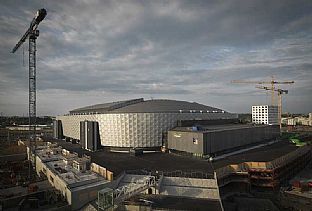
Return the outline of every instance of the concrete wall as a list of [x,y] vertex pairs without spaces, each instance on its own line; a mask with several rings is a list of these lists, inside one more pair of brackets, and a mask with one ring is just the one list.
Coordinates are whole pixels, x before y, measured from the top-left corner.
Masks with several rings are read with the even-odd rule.
[[105,184],[102,184],[94,186],[91,185],[87,188],[82,188],[84,189],[79,188],[75,188],[71,190],[71,209],[73,210],[77,210],[81,208],[87,204],[88,203],[96,199],[97,199],[98,194],[98,190],[99,191],[105,187]]
[[[76,184],[68,185],[56,174],[51,170],[49,169],[47,165],[40,160],[37,155],[36,160],[36,170],[38,175],[41,172],[46,175],[49,182],[56,189],[60,191],[66,200],[71,206],[71,210],[76,210],[80,208],[89,202],[96,199],[97,197],[97,192],[105,187],[105,182],[101,183],[100,183],[96,178],[95,183],[90,183],[90,181],[86,181],[84,185],[83,182],[80,182],[78,187],[74,187],[75,185]],[[110,176],[109,172],[105,171],[105,174],[107,177],[112,179],[112,176]],[[100,166],[98,166],[99,170]],[[79,186],[83,185],[83,187]],[[86,184],[89,183],[91,184]]]
[[112,181],[113,179],[113,172],[112,172],[105,168],[95,163],[91,163],[90,168],[91,166],[91,171],[92,171],[100,175],[106,179],[107,180]]

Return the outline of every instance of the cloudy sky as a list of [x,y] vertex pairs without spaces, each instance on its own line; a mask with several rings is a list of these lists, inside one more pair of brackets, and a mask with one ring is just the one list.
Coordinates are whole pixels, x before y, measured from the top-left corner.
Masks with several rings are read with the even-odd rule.
[[305,0],[277,0],[205,1],[190,0],[186,1],[138,0],[124,1],[110,0],[77,0],[73,1],[53,0],[40,0],[36,1],[22,0],[0,0],[0,112],[4,115],[28,115],[28,47],[27,43],[14,54],[10,52],[27,28],[37,9],[46,8],[48,13],[47,18],[39,25],[40,35],[37,41],[37,115],[54,115],[67,113],[71,109],[92,104],[143,97],[146,99],[159,98],[193,101],[221,108],[231,112],[249,112],[252,104],[270,104],[270,93],[256,89],[253,84],[232,84],[231,80],[237,79],[248,80],[271,80],[272,75],[278,80],[294,80],[296,84],[279,86],[289,90],[289,94],[284,97],[284,111],[293,112],[312,112],[312,0]]

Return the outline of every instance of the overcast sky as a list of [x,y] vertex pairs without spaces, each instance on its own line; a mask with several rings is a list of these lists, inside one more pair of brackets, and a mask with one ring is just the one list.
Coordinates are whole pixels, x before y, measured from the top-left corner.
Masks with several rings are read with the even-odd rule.
[[[39,26],[40,35],[37,41],[37,115],[55,115],[67,113],[70,109],[93,104],[143,97],[147,99],[158,98],[193,101],[217,107],[232,112],[249,112],[252,104],[270,104],[270,93],[255,88],[254,84],[232,84],[231,80],[237,79],[250,80],[270,80],[273,74],[277,80],[295,80],[295,85],[279,86],[290,91],[284,98],[284,111],[300,113],[312,112],[312,0],[294,0],[284,1],[271,0],[217,1],[205,0],[171,1],[152,0],[148,1],[86,0],[67,1],[59,0],[40,0],[36,1],[20,0],[0,0],[0,112],[4,115],[28,115],[28,42],[13,55],[10,51],[25,32],[37,9],[46,8],[48,15]],[[23,65],[23,50],[25,61]]]

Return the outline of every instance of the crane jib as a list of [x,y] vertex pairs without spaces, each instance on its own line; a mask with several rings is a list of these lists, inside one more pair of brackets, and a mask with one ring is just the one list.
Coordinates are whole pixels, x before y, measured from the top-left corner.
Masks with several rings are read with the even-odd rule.
[[37,28],[40,22],[46,17],[47,13],[45,9],[43,8],[38,10],[35,16],[31,22],[29,27],[25,33],[19,41],[15,46],[12,51],[12,53],[15,53],[18,49],[26,40],[30,34],[34,32]]

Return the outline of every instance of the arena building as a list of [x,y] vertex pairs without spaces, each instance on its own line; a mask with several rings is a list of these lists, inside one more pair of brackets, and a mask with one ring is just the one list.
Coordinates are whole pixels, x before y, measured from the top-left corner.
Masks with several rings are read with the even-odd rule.
[[130,148],[158,148],[167,144],[167,132],[171,129],[177,127],[181,121],[190,120],[202,121],[205,120],[222,120],[237,119],[237,114],[230,113],[220,109],[192,102],[159,99],[147,100],[141,99],[137,99],[108,103],[94,105],[76,109],[71,111],[66,115],[57,117],[54,123],[54,134],[55,138],[59,138],[63,136],[79,140],[85,148],[91,148],[99,142],[103,147]]

